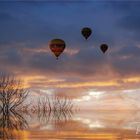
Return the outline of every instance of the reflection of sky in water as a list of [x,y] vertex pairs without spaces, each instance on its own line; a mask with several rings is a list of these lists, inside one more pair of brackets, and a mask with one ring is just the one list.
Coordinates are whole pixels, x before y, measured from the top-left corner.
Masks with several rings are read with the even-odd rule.
[[26,115],[28,114],[23,114],[23,116],[26,120],[28,123],[28,127],[23,130],[18,131],[20,137],[18,138],[22,138],[22,140],[43,139],[43,138],[48,140],[49,139],[53,140],[54,139],[69,139],[67,140],[74,139],[94,139],[98,138],[108,140],[113,140],[119,138],[125,138],[126,140],[130,138],[140,138],[140,133],[139,129],[140,123],[140,112],[132,111],[98,111],[86,112],[78,111],[80,112],[75,112],[71,117],[66,120],[53,118],[55,116],[48,116],[48,114],[45,116],[39,116],[38,114],[34,114]]
[[[116,112],[114,111],[110,112],[106,111],[108,112],[79,112],[75,114],[72,118],[72,119],[65,121],[67,122],[61,121],[59,121],[59,125],[63,125],[60,130],[66,131],[64,130],[78,129],[78,128],[74,126],[77,125],[79,126],[79,129],[83,128],[90,131],[90,130],[103,129],[103,130],[107,129],[118,129],[122,130],[120,129],[125,130],[125,129],[132,130],[136,130],[136,129],[140,124],[140,118],[139,120],[140,113],[138,112],[128,112],[130,111],[122,112]],[[49,130],[54,131],[52,130],[57,130],[54,126],[54,122],[52,121],[49,122],[49,123],[45,125],[40,122],[37,123],[39,124],[34,127],[35,126],[31,125],[32,129],[36,128],[36,126],[37,126],[41,129],[39,130]],[[34,121],[37,122],[36,119],[38,119],[34,117]],[[65,127],[64,125],[66,125],[66,129]],[[55,122],[56,124],[57,122],[57,121]]]
[[[48,132],[44,135],[50,135],[47,137],[54,138],[58,138],[63,139],[67,138],[76,139],[93,139],[100,138],[109,140],[110,139],[122,138],[123,137],[127,139],[132,138],[140,138],[139,133],[140,117],[140,112],[126,111],[122,112],[121,110],[120,112],[114,111],[107,111],[101,112],[95,111],[97,112],[79,112],[75,113],[71,119],[65,122],[63,121],[59,121],[59,125],[54,127],[54,122],[52,121],[46,126],[40,126],[40,132],[45,133],[44,131]],[[55,131],[55,136],[52,136],[52,133],[53,135]]]
[[135,131],[136,134],[139,134],[140,132],[140,118],[139,120],[140,113],[138,112],[128,112],[130,111],[122,112],[114,112],[116,111],[110,112],[97,112],[97,111],[94,113],[89,113],[88,111],[88,114],[86,113],[81,114],[81,116],[76,116],[74,119],[79,122],[83,124],[90,130],[94,130],[98,129],[99,130],[115,129],[126,130],[130,130]]

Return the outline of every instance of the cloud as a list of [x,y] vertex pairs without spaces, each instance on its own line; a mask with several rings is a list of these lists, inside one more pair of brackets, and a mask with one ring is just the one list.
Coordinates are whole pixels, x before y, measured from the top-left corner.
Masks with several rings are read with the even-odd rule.
[[[127,88],[137,88],[139,85],[140,68],[139,64],[140,58],[139,56],[140,52],[140,47],[138,39],[139,35],[139,14],[140,12],[138,3],[120,2],[115,2],[115,4],[111,2],[86,2],[82,3],[74,2],[70,3],[48,2],[39,3],[39,5],[33,2],[30,3],[26,2],[16,2],[13,4],[3,3],[0,10],[0,55],[0,69],[4,71],[11,71],[24,79],[31,88],[43,88],[54,89],[60,93],[68,92],[67,94],[73,93],[71,96],[76,97],[81,95],[88,90],[92,89],[105,90],[115,90]],[[65,40],[66,44],[66,49],[61,55],[58,61],[55,58],[48,46],[48,42],[54,38],[60,38]],[[92,27],[93,33],[87,41],[83,37],[81,34],[81,29],[86,26]],[[108,43],[109,49],[106,54],[103,54],[100,49],[101,43]],[[73,90],[78,94],[74,95]]]

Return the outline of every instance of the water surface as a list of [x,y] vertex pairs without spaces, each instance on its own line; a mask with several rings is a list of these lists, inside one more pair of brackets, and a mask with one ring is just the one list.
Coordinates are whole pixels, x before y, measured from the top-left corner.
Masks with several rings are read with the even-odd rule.
[[13,140],[11,139],[18,140],[73,140],[127,140],[139,140],[140,138],[140,112],[138,111],[80,111],[76,112],[57,112],[35,113],[19,113],[12,112],[8,114],[5,114],[1,113],[0,118],[0,138],[4,140]]

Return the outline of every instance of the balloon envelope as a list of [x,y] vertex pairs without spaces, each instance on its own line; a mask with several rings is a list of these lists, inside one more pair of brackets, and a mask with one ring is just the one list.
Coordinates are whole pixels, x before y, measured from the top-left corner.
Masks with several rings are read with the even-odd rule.
[[88,27],[84,27],[81,31],[82,35],[86,38],[84,39],[88,39],[91,34],[92,34],[92,30]]
[[66,45],[64,41],[60,39],[54,39],[50,41],[49,46],[52,52],[53,52],[57,59],[58,59],[58,58],[64,50]]
[[102,44],[100,47],[101,50],[104,54],[108,49],[108,45],[106,44]]

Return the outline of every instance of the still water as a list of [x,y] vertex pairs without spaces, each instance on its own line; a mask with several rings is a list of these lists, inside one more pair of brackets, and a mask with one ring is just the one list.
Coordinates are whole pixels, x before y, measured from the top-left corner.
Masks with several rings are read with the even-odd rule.
[[6,114],[1,112],[0,117],[0,140],[140,140],[140,112],[138,111],[79,111],[77,112],[52,112],[42,113],[44,112],[36,113],[24,113],[10,112]]

